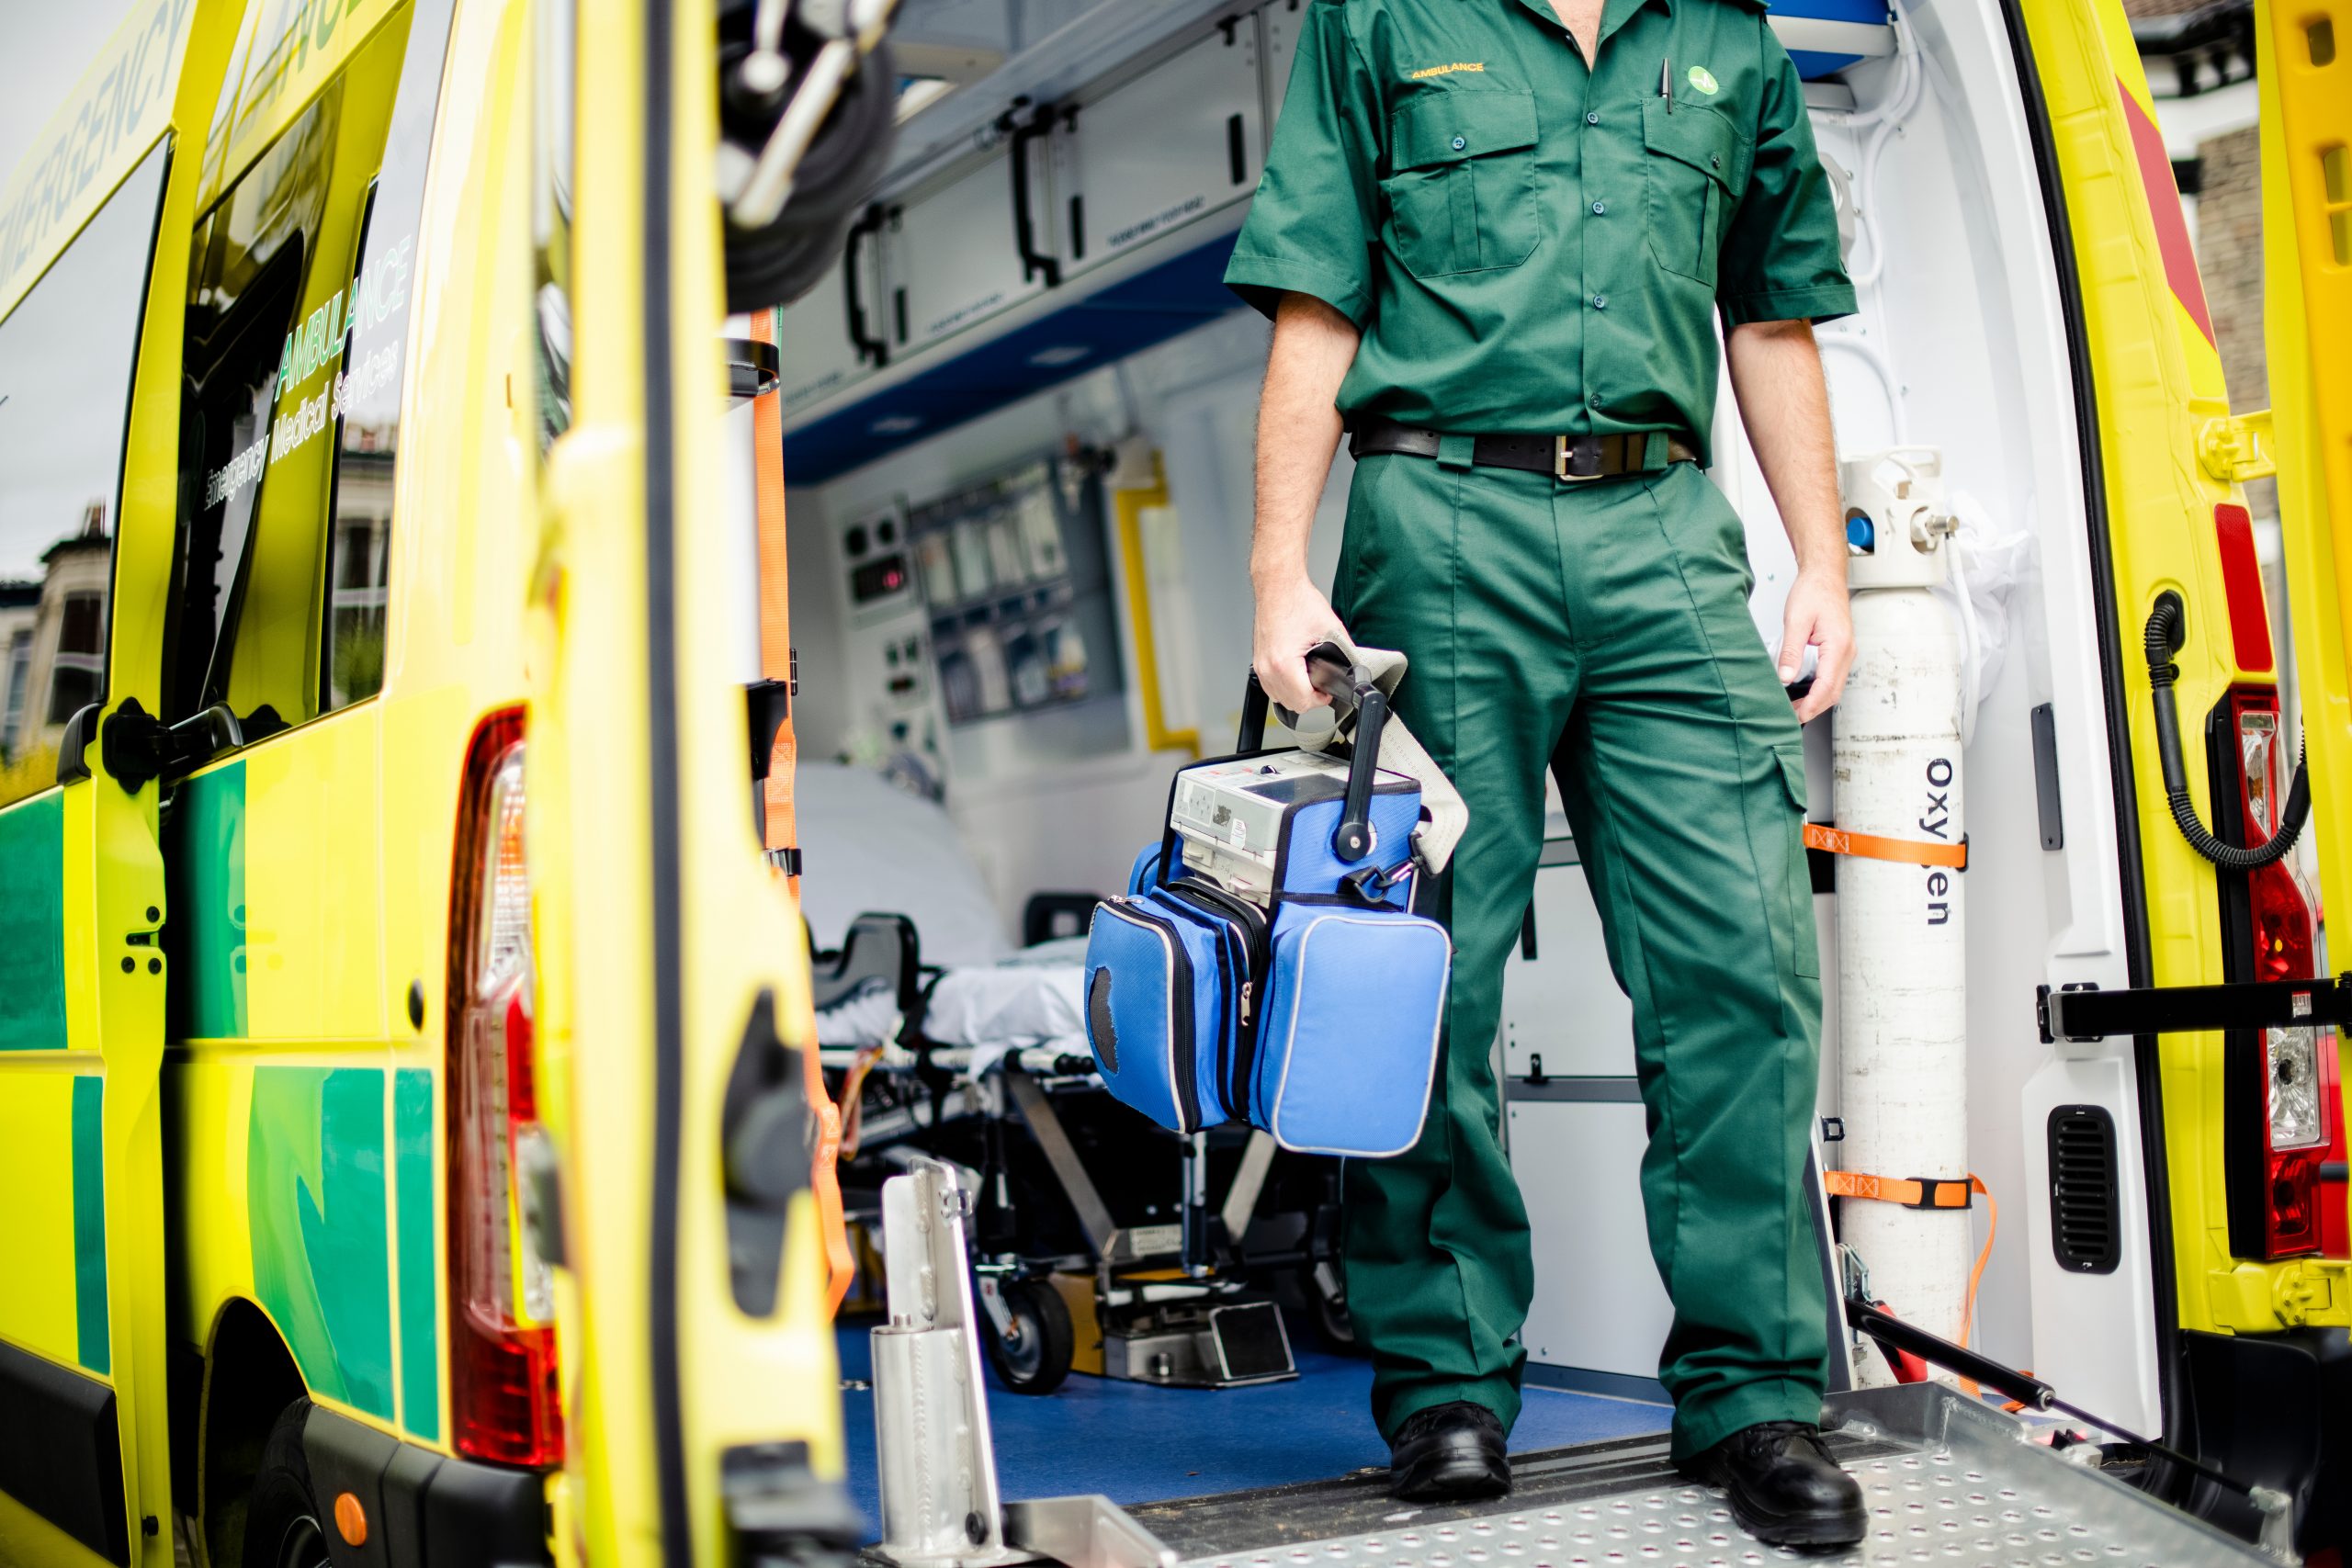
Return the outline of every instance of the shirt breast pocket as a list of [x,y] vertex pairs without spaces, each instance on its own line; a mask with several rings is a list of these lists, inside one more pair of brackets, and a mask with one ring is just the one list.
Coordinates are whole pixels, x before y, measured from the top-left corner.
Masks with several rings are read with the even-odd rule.
[[1642,99],[1645,192],[1645,224],[1655,262],[1667,271],[1699,281],[1712,288],[1717,281],[1718,254],[1732,197],[1740,141],[1737,131],[1717,111],[1688,102],[1669,107],[1667,99],[1646,96]]
[[1534,251],[1542,236],[1542,211],[1537,197],[1537,115],[1533,93],[1518,89],[1453,89],[1419,93],[1390,117],[1391,175],[1382,182],[1389,208],[1389,247],[1416,276],[1423,278],[1520,265]]

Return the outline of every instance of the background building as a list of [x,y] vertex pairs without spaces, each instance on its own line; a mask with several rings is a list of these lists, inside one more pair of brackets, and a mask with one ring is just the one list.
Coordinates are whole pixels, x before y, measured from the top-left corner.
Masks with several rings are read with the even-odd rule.
[[0,764],[29,764],[38,753],[52,756],[73,714],[103,696],[111,552],[104,502],[93,502],[85,508],[80,528],[57,540],[40,556],[43,575],[36,581],[0,581]]

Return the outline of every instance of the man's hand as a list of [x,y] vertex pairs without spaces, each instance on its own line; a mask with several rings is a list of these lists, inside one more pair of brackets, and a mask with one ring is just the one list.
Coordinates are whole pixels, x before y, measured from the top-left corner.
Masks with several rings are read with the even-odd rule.
[[1305,657],[1309,649],[1343,633],[1341,624],[1324,596],[1303,573],[1281,581],[1258,583],[1251,663],[1261,686],[1274,702],[1298,714],[1329,702],[1329,697],[1311,683]]
[[1818,649],[1815,683],[1794,707],[1801,723],[1829,710],[1840,695],[1855,653],[1846,581],[1846,544],[1826,384],[1809,321],[1747,322],[1733,329],[1726,340],[1727,364],[1743,423],[1797,558],[1798,574],[1786,603],[1779,675],[1784,685],[1797,680],[1805,646]]
[[1784,686],[1798,679],[1804,649],[1809,645],[1818,649],[1815,672],[1810,689],[1795,705],[1795,716],[1802,724],[1828,710],[1838,700],[1853,662],[1855,649],[1849,601],[1844,571],[1800,570],[1786,601],[1778,673]]
[[1256,513],[1250,567],[1256,603],[1252,659],[1261,683],[1273,701],[1297,713],[1329,701],[1307,679],[1305,653],[1340,631],[1341,624],[1306,570],[1307,546],[1316,510],[1342,429],[1335,398],[1359,343],[1358,328],[1338,310],[1311,296],[1290,292],[1278,306],[1260,411],[1256,473]]

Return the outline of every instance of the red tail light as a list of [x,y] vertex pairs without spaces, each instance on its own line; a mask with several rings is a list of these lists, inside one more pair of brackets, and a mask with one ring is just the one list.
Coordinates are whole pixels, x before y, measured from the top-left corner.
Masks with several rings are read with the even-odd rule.
[[520,712],[505,712],[483,722],[469,750],[460,807],[451,897],[448,1054],[452,1406],[454,1447],[469,1457],[513,1465],[548,1467],[562,1462],[564,1449],[552,1323],[551,1273],[523,1224],[521,1175],[544,1136],[537,1122],[530,1003],[533,971],[527,872],[524,855],[524,725]]
[[[2251,1049],[2233,1047],[2227,1102],[2233,1251],[2270,1259],[2315,1253],[2323,1246],[2320,1175],[2335,1134],[2336,1053],[2334,1032],[2307,1026],[2266,1029]],[[2228,699],[2226,737],[2235,765],[2243,843],[2258,848],[2277,830],[2293,766],[2283,744],[2276,692],[2264,687],[2233,690]],[[2315,977],[2314,920],[2290,856],[2246,874],[2247,978],[2272,981]]]

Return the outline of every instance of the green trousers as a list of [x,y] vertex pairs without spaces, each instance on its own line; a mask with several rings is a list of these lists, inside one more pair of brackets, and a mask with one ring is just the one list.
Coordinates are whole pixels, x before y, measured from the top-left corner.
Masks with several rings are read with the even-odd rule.
[[[1676,1404],[1672,1450],[1682,1459],[1759,1420],[1818,1418],[1826,1372],[1825,1296],[1812,1207],[1804,1186],[1817,1069],[1821,987],[1802,828],[1805,783],[1800,729],[1747,608],[1752,579],[1738,516],[1695,466],[1582,484],[1468,464],[1452,442],[1440,458],[1371,456],[1355,468],[1334,603],[1356,639],[1410,656],[1396,709],[1465,795],[1471,821],[1430,911],[1449,921],[1456,949],[1444,1055],[1421,1140],[1403,1157],[1348,1162],[1343,1245],[1349,1308],[1374,1361],[1374,1416],[1387,1437],[1419,1409],[1465,1399],[1515,1420],[1532,1278],[1527,1209],[1503,1150],[1491,1050],[1498,1027],[1503,965],[1529,903],[1543,836],[1545,768],[1555,775],[1604,929],[1614,977],[1630,997],[1649,1143],[1640,1170],[1649,1244],[1675,1310],[1659,1374]],[[1577,1203],[1576,1192],[1536,1192],[1535,1203]]]

